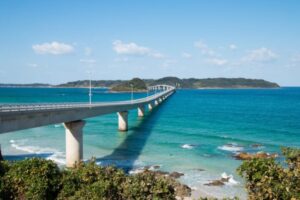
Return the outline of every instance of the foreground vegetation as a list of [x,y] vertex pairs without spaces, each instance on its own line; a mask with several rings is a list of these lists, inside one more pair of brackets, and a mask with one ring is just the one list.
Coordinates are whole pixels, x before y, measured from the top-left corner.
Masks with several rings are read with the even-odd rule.
[[0,199],[88,199],[149,199],[175,199],[174,180],[162,176],[158,176],[154,173],[150,171],[132,176],[126,175],[122,170],[112,167],[101,167],[97,165],[93,161],[85,164],[81,163],[73,169],[60,170],[54,162],[49,160],[35,158],[11,163],[4,161],[0,161]]
[[246,188],[248,192],[248,197],[250,200],[259,199],[267,199],[288,200],[288,199],[295,200],[300,200],[300,149],[282,148],[282,153],[285,157],[286,167],[284,164],[276,162],[274,158],[255,158],[250,160],[244,161],[242,165],[238,169],[239,174],[243,176],[246,180]]
[[[154,199],[165,199],[174,200],[178,196],[182,197],[187,195],[183,192],[188,187],[179,183],[173,179],[157,173],[149,171],[134,175],[127,175],[122,170],[112,167],[103,167],[99,166],[93,161],[86,163],[79,163],[74,169],[60,169],[53,161],[36,158],[16,162],[0,161],[0,199],[71,199],[104,199],[108,200],[143,199],[147,200]],[[300,199],[300,149],[282,148],[282,153],[285,157],[285,163],[278,162],[273,158],[255,158],[244,161],[238,169],[239,174],[245,178],[249,200],[260,199],[288,199],[295,200]]]

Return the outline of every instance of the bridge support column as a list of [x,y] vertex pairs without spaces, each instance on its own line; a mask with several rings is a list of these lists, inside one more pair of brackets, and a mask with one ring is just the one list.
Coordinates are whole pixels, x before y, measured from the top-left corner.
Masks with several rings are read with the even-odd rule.
[[156,107],[159,103],[158,100],[155,100],[155,103],[154,103]]
[[128,111],[121,111],[123,112],[118,112],[118,127],[119,131],[127,131],[128,129]]
[[83,156],[83,128],[85,124],[85,121],[81,120],[77,121],[75,121],[63,123],[66,130],[66,166],[69,167],[74,167],[74,165],[82,160]]
[[153,103],[149,103],[148,106],[149,111],[151,111],[152,110],[154,106],[153,107]]
[[139,106],[138,109],[138,117],[143,117],[145,114],[145,110],[144,106]]

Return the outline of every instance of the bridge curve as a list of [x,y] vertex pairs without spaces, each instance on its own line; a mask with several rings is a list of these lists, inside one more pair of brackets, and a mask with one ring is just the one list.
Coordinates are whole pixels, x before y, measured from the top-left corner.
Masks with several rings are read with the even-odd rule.
[[67,167],[71,167],[82,159],[83,155],[83,147],[82,138],[83,128],[85,123],[84,119],[117,112],[118,116],[119,131],[128,131],[128,110],[138,109],[138,116],[143,117],[145,112],[145,108],[148,104],[149,111],[162,102],[175,92],[175,87],[166,85],[158,85],[156,86],[152,86],[147,89],[163,90],[155,94],[147,97],[134,100],[99,103],[83,103],[61,104],[28,104],[0,105],[0,134],[20,130],[37,127],[60,123],[64,123],[66,130],[66,163]]
[[175,89],[175,87],[168,85],[164,84],[160,84],[158,85],[148,86],[148,90],[168,90]]

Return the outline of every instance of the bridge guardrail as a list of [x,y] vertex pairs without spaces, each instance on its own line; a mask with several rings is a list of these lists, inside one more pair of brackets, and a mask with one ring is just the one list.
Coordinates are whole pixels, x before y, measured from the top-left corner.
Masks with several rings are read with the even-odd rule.
[[[0,104],[0,113],[7,112],[29,111],[36,110],[45,110],[71,108],[75,108],[92,107],[110,105],[117,105],[135,103],[141,103],[154,100],[160,96],[174,90],[175,88],[169,85],[168,89],[158,93],[143,98],[132,100],[120,101],[108,102],[104,102],[92,103],[92,104],[80,102],[68,103],[41,103],[37,104],[33,103],[23,104],[14,103],[10,104]],[[163,85],[161,86],[165,86],[167,85]]]

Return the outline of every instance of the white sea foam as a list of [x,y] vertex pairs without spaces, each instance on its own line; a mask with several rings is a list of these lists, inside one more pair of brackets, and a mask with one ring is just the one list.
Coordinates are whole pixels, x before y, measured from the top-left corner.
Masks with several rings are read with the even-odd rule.
[[129,174],[136,174],[141,173],[145,171],[144,167],[139,168],[135,169],[129,171]]
[[225,173],[224,171],[221,175],[221,177],[225,179],[229,178],[227,183],[226,181],[225,184],[230,185],[235,185],[239,184],[239,182],[235,180],[234,181],[233,175],[229,174],[231,175],[227,175],[226,171]]
[[186,149],[192,149],[196,146],[195,145],[189,144],[184,144],[180,147]]
[[[200,171],[193,169],[195,170],[184,171],[184,176],[180,177],[180,181],[185,184],[192,188],[192,195],[191,199],[199,199],[200,195],[202,197],[214,197],[219,199],[228,198],[232,198],[236,196],[240,199],[245,200],[247,199],[243,188],[243,184],[242,184],[235,180],[233,176],[226,173],[218,174],[205,170],[206,171]],[[214,180],[220,180],[220,178],[228,178],[228,182],[224,182],[225,185],[221,187],[216,187],[204,185]]]
[[101,160],[96,162],[97,165],[106,166],[111,166],[111,165],[122,168],[133,167],[136,169],[137,168],[141,168],[139,167],[145,166],[145,163],[141,161],[137,160],[120,160],[109,159],[105,160]]
[[228,144],[221,146],[218,147],[218,149],[225,151],[237,152],[245,150],[244,149],[243,147],[238,145],[234,143],[230,144]]
[[64,165],[65,163],[65,155],[64,153],[52,148],[43,147],[37,146],[26,145],[25,142],[27,140],[14,141],[16,140],[10,140],[11,146],[16,149],[22,151],[34,154],[48,154],[50,155],[45,158],[51,160],[52,160],[58,164]]
[[159,166],[160,169],[161,165],[153,165],[149,167],[149,170],[152,171],[156,171],[157,170],[155,166]]
[[62,127],[62,124],[55,124],[54,127],[57,128]]

